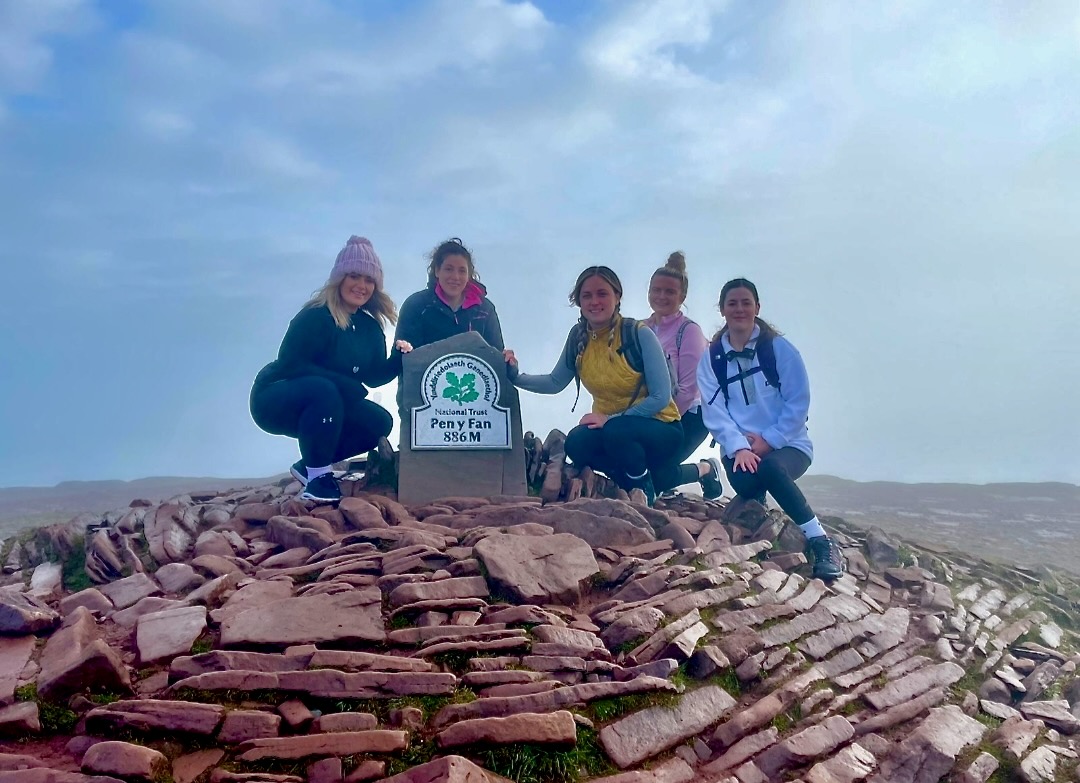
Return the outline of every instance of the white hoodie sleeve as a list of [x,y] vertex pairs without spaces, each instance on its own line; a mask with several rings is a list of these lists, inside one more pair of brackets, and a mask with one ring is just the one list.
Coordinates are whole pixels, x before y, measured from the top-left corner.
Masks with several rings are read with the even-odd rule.
[[805,365],[798,351],[788,340],[778,337],[773,342],[780,382],[780,396],[783,403],[775,424],[762,432],[762,436],[773,449],[779,449],[789,445],[792,440],[804,433],[810,404],[810,389]]
[[724,456],[731,457],[740,449],[750,449],[750,444],[730,415],[725,403],[725,399],[712,368],[709,350],[706,350],[698,364],[697,371],[698,388],[701,396],[701,409],[704,424],[720,446]]

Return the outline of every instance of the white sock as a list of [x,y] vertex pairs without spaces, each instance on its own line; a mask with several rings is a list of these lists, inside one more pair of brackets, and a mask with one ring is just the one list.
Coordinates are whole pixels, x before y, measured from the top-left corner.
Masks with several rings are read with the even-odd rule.
[[333,472],[332,471],[332,466],[328,465],[329,466],[315,468],[311,467],[306,467],[307,477],[309,482],[319,476]]
[[816,516],[815,515],[812,519],[805,523],[798,525],[808,539],[827,535]]

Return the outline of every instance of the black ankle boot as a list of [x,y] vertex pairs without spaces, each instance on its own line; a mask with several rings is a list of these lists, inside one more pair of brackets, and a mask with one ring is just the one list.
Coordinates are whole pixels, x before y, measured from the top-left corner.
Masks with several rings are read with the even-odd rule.
[[629,486],[628,491],[634,489],[641,489],[645,495],[647,504],[651,509],[654,506],[656,498],[656,494],[652,478],[650,473],[646,472],[645,476],[638,478],[632,478],[628,476]]

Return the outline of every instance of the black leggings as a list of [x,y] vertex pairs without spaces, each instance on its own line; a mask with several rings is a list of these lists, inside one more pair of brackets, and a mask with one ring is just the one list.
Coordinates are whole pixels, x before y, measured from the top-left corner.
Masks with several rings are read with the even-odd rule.
[[344,398],[336,385],[324,377],[304,376],[298,378],[278,381],[252,391],[250,402],[251,415],[256,424],[266,432],[298,439],[303,465],[318,468],[368,451],[378,444],[379,439],[389,434],[393,423],[390,413],[378,405],[366,399]]
[[748,499],[755,499],[764,504],[766,492],[770,493],[784,512],[798,525],[808,523],[815,515],[795,481],[805,473],[811,463],[810,459],[804,452],[792,447],[786,447],[770,452],[762,458],[755,473],[742,470],[733,472],[733,458],[723,457],[723,464],[732,487],[738,496]]
[[666,423],[654,418],[624,415],[610,418],[602,428],[594,429],[581,425],[573,428],[567,436],[565,443],[565,453],[576,466],[587,466],[604,473],[626,491],[638,485],[630,480],[629,476],[639,476],[655,469],[670,461],[681,443],[682,427],[679,421]]
[[682,416],[683,437],[680,446],[671,460],[653,471],[654,488],[659,492],[679,486],[699,481],[699,472],[697,463],[682,464],[703,442],[709,433],[703,422],[700,409],[695,412],[688,412]]

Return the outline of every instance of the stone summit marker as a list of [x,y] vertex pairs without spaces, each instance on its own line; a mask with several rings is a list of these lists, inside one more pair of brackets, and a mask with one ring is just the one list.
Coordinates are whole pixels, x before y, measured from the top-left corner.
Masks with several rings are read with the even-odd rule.
[[420,504],[444,496],[526,495],[525,462],[517,389],[507,379],[502,354],[474,333],[465,333],[414,350],[403,359],[401,430],[399,453],[399,501],[408,504]]

